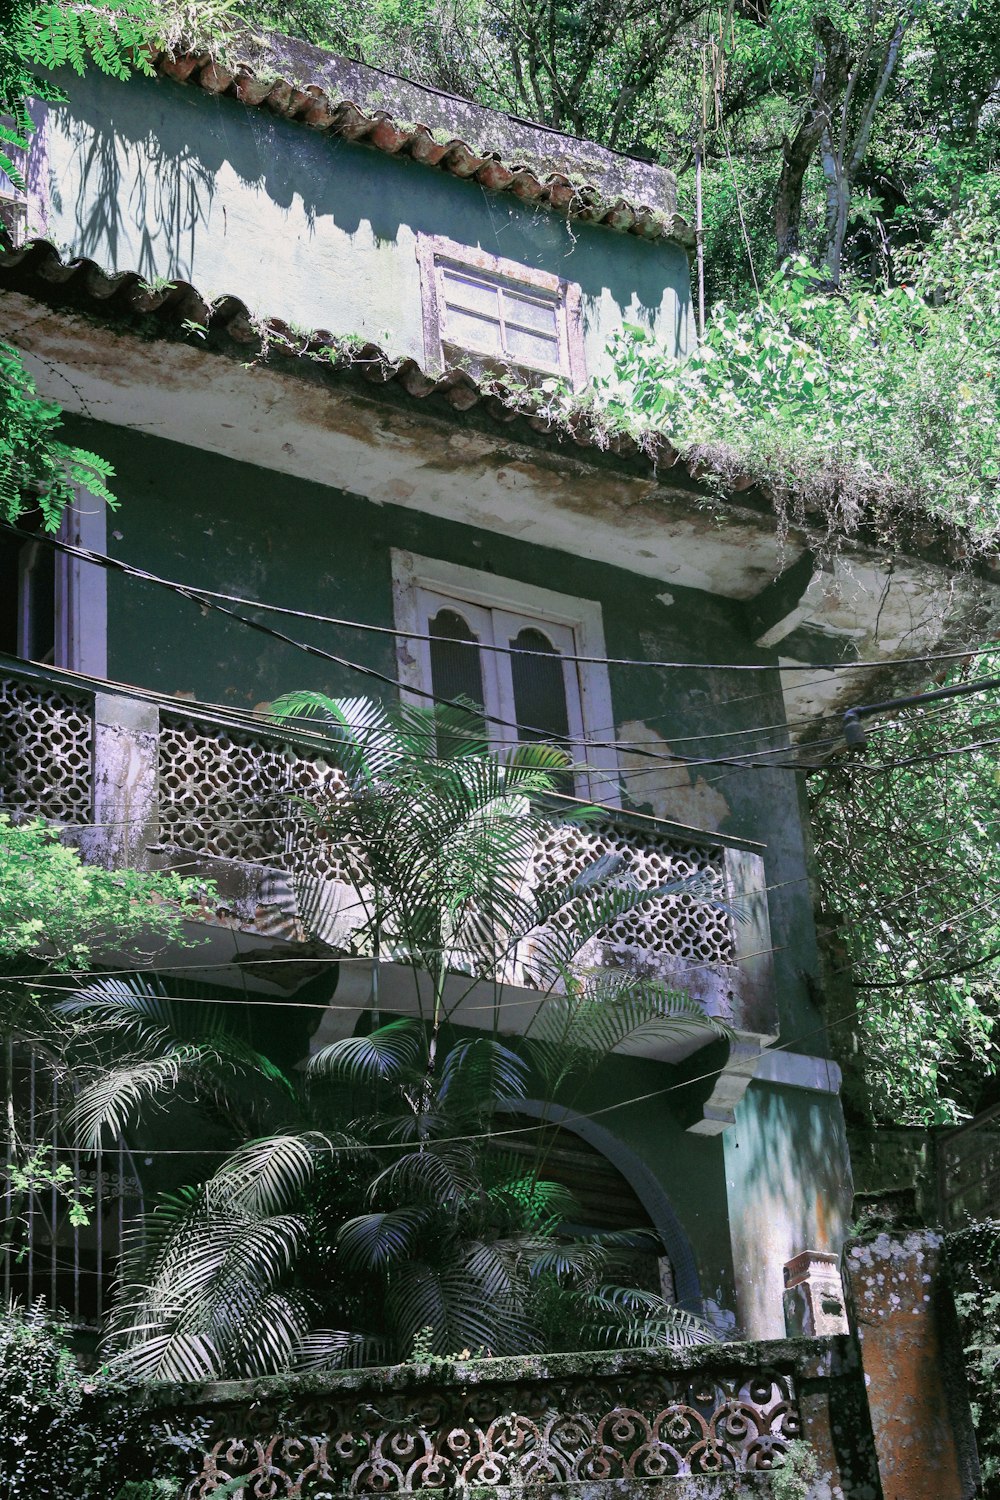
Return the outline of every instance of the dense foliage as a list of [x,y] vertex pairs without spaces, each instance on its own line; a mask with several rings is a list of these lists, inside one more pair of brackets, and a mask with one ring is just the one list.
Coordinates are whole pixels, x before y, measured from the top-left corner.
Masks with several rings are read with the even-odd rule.
[[8,814],[0,814],[0,963],[12,968],[25,959],[41,960],[48,969],[58,972],[87,970],[95,951],[113,941],[116,947],[131,949],[143,938],[152,957],[167,942],[181,942],[184,908],[202,909],[212,893],[204,883],[169,872],[143,873],[127,869],[110,871],[84,861],[79,848],[62,840],[60,828],[38,819],[14,823]]
[[148,1420],[140,1390],[102,1374],[84,1375],[70,1351],[69,1332],[38,1307],[0,1306],[0,1500],[127,1500],[175,1500],[179,1486],[168,1478],[171,1470],[169,1435]]
[[[328,755],[345,776],[346,790],[312,812],[321,839],[354,863],[358,899],[345,911],[322,883],[301,893],[316,932],[370,970],[369,1001],[344,1018],[343,1035],[316,1039],[305,1080],[291,1094],[275,1088],[260,1117],[267,1133],[242,1145],[205,1180],[159,1202],[128,1262],[110,1339],[118,1367],[145,1378],[210,1378],[408,1358],[414,1351],[448,1357],[624,1343],[665,1344],[711,1340],[711,1329],[652,1291],[621,1284],[621,1262],[643,1239],[642,1233],[572,1234],[572,1195],[544,1177],[546,1149],[556,1130],[547,1115],[533,1128],[534,1166],[520,1165],[503,1151],[505,1109],[528,1097],[572,1108],[602,1062],[622,1043],[727,1033],[689,998],[621,970],[589,969],[579,957],[596,931],[655,895],[627,878],[618,858],[599,861],[570,882],[531,889],[523,873],[540,838],[552,832],[552,794],[567,763],[563,752],[533,743],[499,756],[481,744],[481,721],[453,710],[386,712],[370,702],[301,694],[284,701],[285,712],[319,714],[328,733]],[[505,988],[528,933],[536,997],[533,1016],[516,1042],[500,1035]],[[387,958],[410,977],[402,991],[383,994]]]
[[[185,944],[182,919],[194,909],[204,911],[213,894],[206,886],[178,875],[106,870],[84,863],[78,849],[62,842],[59,829],[36,819],[19,824],[0,813],[0,1031],[7,1190],[0,1219],[0,1253],[23,1244],[22,1210],[28,1194],[47,1190],[64,1201],[70,1224],[87,1222],[89,1190],[80,1191],[66,1162],[53,1164],[52,1145],[18,1089],[9,1062],[25,1050],[34,1052],[51,1076],[85,1085],[99,1075],[108,1091],[108,1062],[132,1060],[129,1027],[136,1017],[120,1011],[115,1026],[102,1028],[94,1008],[84,1009],[75,987],[110,946],[137,962],[154,960],[167,944]],[[101,1117],[114,1126],[122,1117],[121,1087]],[[158,1055],[161,1074],[170,1053],[163,1036]]]
[[[854,1111],[883,1122],[938,1123],[975,1112],[986,1074],[996,1068],[1000,934],[997,905],[1000,876],[996,830],[999,816],[995,692],[909,710],[873,730],[865,756],[837,757],[828,770],[810,778],[810,794],[822,885],[820,925],[841,951],[839,962],[858,984],[856,1021],[850,1026],[860,1044],[863,1087],[850,1095]],[[989,678],[1000,665],[996,657],[984,657],[944,678],[944,682]],[[845,1018],[836,1014],[835,1041],[843,1032]]]
[[962,1331],[976,1439],[986,1497],[1000,1493],[1000,1222],[974,1222],[946,1239],[946,1254]]
[[1000,255],[995,231],[1000,217],[1000,178],[945,221],[929,245],[908,255],[906,283],[871,287],[855,278],[832,295],[825,274],[797,259],[773,279],[761,299],[744,307],[717,303],[697,351],[680,365],[639,328],[624,331],[616,346],[615,379],[603,383],[599,404],[613,419],[639,432],[662,431],[684,453],[698,457],[723,478],[750,476],[771,489],[792,514],[819,513],[836,535],[855,530],[861,517],[875,521],[888,543],[910,540],[898,532],[900,511],[919,533],[928,514],[968,530],[979,547],[992,550],[1000,533]]

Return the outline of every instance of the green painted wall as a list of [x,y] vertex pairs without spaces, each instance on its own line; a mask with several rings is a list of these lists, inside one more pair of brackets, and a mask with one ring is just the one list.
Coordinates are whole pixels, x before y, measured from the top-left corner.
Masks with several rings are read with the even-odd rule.
[[96,73],[64,80],[71,103],[50,108],[31,163],[30,228],[110,269],[139,271],[145,278],[185,279],[206,297],[239,296],[253,313],[339,334],[361,334],[398,354],[424,360],[416,235],[430,233],[562,276],[581,287],[588,372],[598,372],[608,338],[625,320],[654,328],[668,347],[683,353],[693,336],[688,261],[682,248],[567,221],[406,159],[396,159],[163,78],[120,83]]
[[839,1252],[848,1229],[853,1194],[845,1127],[839,1098],[754,1082],[737,1110],[735,1124],[723,1136],[734,1270],[740,1297],[741,1321],[755,1339],[784,1335],[782,1266],[804,1249]]
[[[691,590],[672,590],[585,557],[562,554],[409,510],[372,504],[353,496],[119,429],[74,420],[67,434],[113,461],[122,508],[109,522],[109,551],[134,564],[182,582],[374,624],[393,623],[389,548],[395,546],[600,602],[611,657],[738,662],[762,659],[749,643],[741,605]],[[839,1100],[754,1083],[735,1127],[722,1141],[685,1134],[692,1106],[682,1094],[613,1111],[604,1124],[641,1154],[662,1183],[692,1240],[706,1294],[732,1307],[734,1271],[742,1295],[754,1300],[758,1260],[770,1310],[746,1324],[754,1336],[780,1331],[780,1265],[794,1253],[835,1243],[850,1199]],[[295,687],[337,694],[380,691],[380,685],[345,667],[330,666],[149,584],[109,576],[109,674],[112,679],[246,709]],[[822,1055],[825,1035],[806,982],[816,960],[797,780],[788,772],[672,767],[656,808],[693,823],[692,807],[704,806],[727,833],[764,841],[783,1044]],[[642,721],[694,756],[743,748],[743,741],[716,737],[782,721],[778,675],[617,667],[611,676],[615,723]],[[392,638],[279,618],[274,623],[302,639],[393,678],[397,670]],[[593,1107],[676,1085],[683,1075],[663,1065],[624,1059],[605,1070],[592,1092]],[[647,796],[642,764],[632,760],[627,778],[633,801],[641,807]],[[730,1255],[727,1215],[739,1226]],[[698,1075],[703,1053],[686,1070]]]
[[[98,424],[73,421],[68,429],[116,465],[122,509],[110,522],[109,551],[169,578],[308,611],[384,625],[393,624],[389,548],[397,547],[600,602],[608,654],[616,658],[734,662],[766,659],[749,643],[741,605],[691,590],[671,589],[585,557],[568,555],[393,506],[381,506],[323,487]],[[821,1055],[825,1047],[822,1019],[810,996],[808,977],[816,973],[815,943],[797,780],[789,771],[670,766],[623,750],[626,783],[634,804],[690,824],[764,842],[782,1040]],[[111,676],[245,710],[294,688],[314,688],[336,694],[386,691],[376,680],[322,663],[216,615],[201,615],[182,598],[112,575],[109,582]],[[664,673],[643,667],[611,669],[614,719],[633,738],[653,741],[653,748],[711,757],[746,749],[744,731],[783,722],[778,674],[723,672]],[[394,679],[397,666],[392,638],[296,621],[289,633]]]

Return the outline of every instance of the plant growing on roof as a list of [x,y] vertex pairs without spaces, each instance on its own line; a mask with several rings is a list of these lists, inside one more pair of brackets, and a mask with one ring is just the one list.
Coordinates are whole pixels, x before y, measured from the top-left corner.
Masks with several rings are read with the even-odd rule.
[[[619,971],[589,970],[579,959],[588,942],[616,919],[677,886],[640,890],[615,859],[601,860],[567,883],[533,883],[527,876],[534,852],[555,824],[554,791],[569,765],[563,751],[533,743],[496,755],[483,743],[481,719],[456,708],[386,710],[371,702],[297,693],[274,705],[276,715],[320,717],[327,733],[325,754],[340,776],[326,803],[301,808],[349,876],[349,884],[304,880],[300,903],[315,933],[370,972],[368,1009],[358,1033],[316,1044],[294,1111],[286,1108],[274,1133],[241,1146],[208,1180],[159,1205],[125,1269],[125,1291],[111,1330],[110,1348],[121,1367],[147,1377],[192,1379],[405,1357],[417,1341],[436,1356],[477,1348],[498,1355],[557,1345],[698,1342],[713,1336],[704,1324],[650,1292],[615,1284],[615,1257],[636,1245],[635,1234],[571,1236],[561,1226],[575,1217],[570,1194],[544,1177],[545,1154],[555,1128],[542,1118],[535,1166],[526,1172],[506,1156],[496,1108],[535,1094],[569,1107],[608,1054],[635,1039],[724,1031],[686,997]],[[502,1040],[502,1011],[517,964],[530,961],[535,1013],[518,1043]],[[389,962],[408,976],[408,997],[388,1013],[382,972]],[[486,1020],[471,1034],[458,1029],[467,1003]]]

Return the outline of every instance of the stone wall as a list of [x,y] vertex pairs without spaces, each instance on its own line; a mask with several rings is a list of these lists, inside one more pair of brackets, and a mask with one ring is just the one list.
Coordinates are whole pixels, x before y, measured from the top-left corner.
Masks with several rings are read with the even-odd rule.
[[811,1444],[819,1469],[811,1500],[873,1500],[871,1453],[858,1452],[855,1413],[861,1388],[856,1356],[848,1338],[719,1345],[689,1350],[560,1355],[419,1365],[162,1391],[155,1420],[176,1432],[198,1431],[183,1500],[199,1500],[230,1482],[236,1500],[266,1493],[297,1500],[324,1495],[438,1493],[462,1488],[466,1494],[507,1500],[514,1493],[597,1500],[615,1497],[703,1497],[715,1500],[770,1491],[769,1477],[801,1436]]

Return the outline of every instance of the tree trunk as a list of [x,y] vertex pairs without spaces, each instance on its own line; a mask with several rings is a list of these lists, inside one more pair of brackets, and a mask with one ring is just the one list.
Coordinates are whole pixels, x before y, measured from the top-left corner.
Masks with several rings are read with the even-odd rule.
[[871,91],[861,107],[853,140],[848,137],[853,107],[858,104],[854,89],[863,66],[860,61],[848,83],[842,105],[839,136],[835,141],[832,123],[824,132],[823,167],[827,182],[826,248],[825,261],[834,283],[839,283],[854,182],[867,153],[874,119],[894,75],[904,37],[915,13],[915,0],[911,0],[910,8],[899,16],[886,44],[884,56]]
[[826,18],[820,17],[814,24],[817,40],[817,56],[813,72],[811,97],[804,116],[793,139],[784,143],[783,161],[775,199],[775,226],[777,259],[779,264],[799,251],[802,196],[805,174],[831,120],[833,104],[845,87],[849,69],[848,39]]
[[826,181],[826,214],[825,218],[826,248],[825,262],[832,281],[837,285],[840,279],[844,241],[845,241],[852,190],[852,184],[839,160],[829,132],[825,132],[823,137],[822,160],[824,174]]

